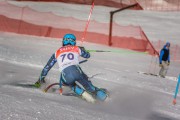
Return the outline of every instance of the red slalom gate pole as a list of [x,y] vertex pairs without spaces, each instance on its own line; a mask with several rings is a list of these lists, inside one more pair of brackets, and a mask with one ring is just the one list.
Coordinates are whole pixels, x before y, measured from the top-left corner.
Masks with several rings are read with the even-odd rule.
[[94,6],[94,1],[96,0],[93,0],[92,3],[92,4],[89,15],[85,28],[81,42],[81,44],[82,44],[86,36],[86,34],[90,21],[90,20]]
[[51,87],[55,85],[59,85],[59,83],[55,83],[51,84],[42,91],[47,92]]

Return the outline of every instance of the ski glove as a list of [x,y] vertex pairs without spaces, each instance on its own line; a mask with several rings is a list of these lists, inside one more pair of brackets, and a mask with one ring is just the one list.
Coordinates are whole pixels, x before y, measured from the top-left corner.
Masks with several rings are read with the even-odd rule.
[[78,46],[80,49],[87,52],[85,48],[81,46]]
[[78,46],[81,50],[81,57],[88,58],[90,58],[90,54],[87,50],[86,51],[84,47]]

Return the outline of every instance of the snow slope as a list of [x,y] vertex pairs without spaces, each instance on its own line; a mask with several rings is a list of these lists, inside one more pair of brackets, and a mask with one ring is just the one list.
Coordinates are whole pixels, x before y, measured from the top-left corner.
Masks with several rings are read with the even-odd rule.
[[[82,69],[90,76],[96,75],[91,79],[94,85],[107,88],[110,92],[110,97],[106,102],[93,104],[84,101],[74,96],[60,96],[55,88],[48,93],[44,93],[40,90],[20,87],[19,84],[33,83],[37,80],[42,69],[53,52],[60,47],[62,41],[55,39],[39,37],[34,37],[5,33],[0,33],[0,77],[1,75],[0,84],[0,118],[3,120],[74,120],[110,120],[177,120],[180,118],[179,114],[180,107],[178,103],[176,106],[172,106],[173,94],[176,85],[176,81],[138,74],[137,71],[153,71],[155,68],[149,69],[149,64],[152,57],[146,54],[134,53],[133,54],[126,50],[118,49],[120,53],[91,53],[92,57],[85,63],[81,64]],[[47,77],[47,84],[58,82],[59,74],[56,65],[50,72]],[[88,49],[115,50],[117,49],[105,46],[88,43],[84,43],[84,46]],[[169,75],[177,76],[179,66],[173,62],[169,71]],[[67,93],[71,90],[65,88],[64,92]],[[156,67],[156,71],[158,71],[158,67]]]
[[[110,97],[106,102],[94,104],[88,103],[74,96],[60,96],[57,92],[57,86],[48,93],[44,93],[40,90],[20,87],[19,85],[33,83],[37,80],[43,67],[53,52],[61,46],[61,41],[57,39],[38,37],[5,33],[0,32],[0,37],[0,116],[1,120],[111,120],[180,120],[180,106],[178,102],[176,106],[172,105],[173,95],[177,81],[138,74],[137,71],[144,71],[158,74],[159,69],[158,64],[158,59],[147,54],[135,53],[126,50],[107,47],[108,46],[99,45],[85,42],[83,45],[88,49],[109,50],[113,50],[120,51],[117,53],[91,53],[91,58],[85,63],[80,64],[82,68],[90,77],[93,76],[92,81],[96,86],[107,88],[110,92]],[[124,16],[129,14],[133,14],[137,13],[136,19],[127,19],[120,17],[125,20],[121,23],[126,24],[133,23],[137,23],[137,19],[141,17],[138,24],[140,24],[149,31],[148,37],[159,39],[159,37],[164,37],[162,38],[172,40],[172,42],[179,43],[178,38],[180,34],[178,33],[179,25],[179,13],[170,14],[172,13],[136,12],[129,11],[128,13],[124,12]],[[24,4],[27,4],[40,10],[53,10],[61,8],[65,10],[67,15],[83,16],[87,19],[86,15],[88,14],[89,8],[86,6],[73,7],[73,5],[69,8],[61,7],[56,3],[51,7],[52,3],[46,4],[48,7],[43,4],[34,3],[24,2]],[[100,11],[109,10],[114,8],[109,8],[96,7],[92,17],[94,19],[108,21],[109,13],[105,14],[100,14]],[[47,77],[47,84],[58,82],[59,78],[59,74],[56,65],[49,73]],[[180,65],[172,62],[168,72],[168,76],[178,77]],[[169,27],[173,26],[171,29],[172,33],[167,30],[165,24],[169,25]],[[67,93],[71,90],[64,88],[64,92]],[[154,26],[151,25],[147,20],[151,20]],[[74,9],[79,8],[79,12]],[[178,94],[177,103],[179,100],[179,96]],[[85,12],[82,14],[81,9]],[[18,3],[14,2],[12,3],[16,4]],[[175,37],[172,39],[169,37]]]

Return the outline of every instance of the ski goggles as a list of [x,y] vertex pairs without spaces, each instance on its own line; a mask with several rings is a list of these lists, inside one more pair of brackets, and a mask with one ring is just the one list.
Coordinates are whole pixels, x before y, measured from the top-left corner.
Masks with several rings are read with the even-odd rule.
[[63,38],[63,40],[68,41],[75,41],[75,39],[71,38]]
[[66,39],[63,39],[63,44],[66,45],[70,43],[71,45],[75,45],[76,43],[75,39],[68,38],[64,38]]

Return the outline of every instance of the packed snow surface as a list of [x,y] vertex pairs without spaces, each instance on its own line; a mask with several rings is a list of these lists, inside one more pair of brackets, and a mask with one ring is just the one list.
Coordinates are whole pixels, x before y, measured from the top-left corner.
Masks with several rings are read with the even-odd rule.
[[[173,96],[177,80],[174,80],[139,74],[138,71],[142,71],[154,73],[158,73],[159,68],[158,65],[157,58],[151,56],[146,54],[120,49],[111,48],[109,47],[85,42],[83,45],[86,49],[101,50],[106,50],[119,51],[117,52],[91,53],[91,57],[87,62],[80,64],[85,73],[90,77],[94,85],[108,89],[110,93],[109,97],[105,102],[101,103],[92,104],[80,99],[80,98],[73,96],[58,95],[58,86],[56,86],[46,94],[40,89],[32,89],[19,86],[21,84],[30,84],[36,82],[44,65],[45,65],[52,53],[61,46],[61,40],[49,38],[37,37],[5,33],[0,33],[0,77],[1,75],[0,84],[0,118],[3,120],[48,120],[50,119],[55,120],[98,120],[145,120],[179,120],[180,107],[178,102],[176,106],[172,105]],[[47,85],[59,81],[59,74],[58,67],[56,64],[54,67],[49,73],[47,77]],[[176,77],[178,75],[179,65],[172,62],[168,75]],[[70,89],[66,87],[64,89],[64,93],[69,93]],[[80,45],[79,41],[77,44]]]
[[[159,70],[158,63],[158,58],[144,53],[135,52],[128,50],[113,48],[106,46],[84,42],[83,45],[86,49],[93,50],[109,50],[114,52],[92,52],[91,57],[88,61],[81,64],[80,65],[85,73],[90,77],[93,84],[99,87],[106,88],[110,93],[109,97],[104,103],[99,102],[94,104],[85,101],[75,96],[59,95],[58,92],[58,86],[55,86],[46,93],[42,92],[43,88],[39,89],[35,89],[23,87],[21,85],[31,84],[36,82],[43,68],[52,54],[61,46],[61,38],[57,39],[14,34],[0,32],[0,37],[0,119],[3,120],[180,120],[180,115],[179,94],[177,97],[177,105],[172,105],[173,96],[177,81],[177,79],[170,79],[144,75],[137,72],[142,71],[157,74]],[[121,19],[121,24],[127,25],[132,24],[140,25],[149,37],[156,40],[161,39],[179,44],[179,22],[180,16],[178,12],[168,13],[137,11],[126,11],[114,17],[115,18],[115,22],[120,23],[118,19]],[[89,6],[71,5],[52,3],[38,3],[24,2],[20,3],[11,1],[11,3],[21,6],[23,6],[27,4],[34,9],[41,11],[51,11],[56,14],[60,14],[65,11],[64,15],[75,16],[81,19],[86,19],[89,12]],[[114,8],[112,8],[97,6],[94,10],[92,18],[98,21],[105,22],[109,22],[109,11],[114,10]],[[47,82],[45,83],[48,85],[52,83],[59,82],[59,73],[57,63],[51,70],[46,78]],[[171,78],[178,77],[179,73],[180,64],[173,61],[172,60],[167,75]],[[71,92],[69,88],[64,87],[64,94]],[[81,43],[77,41],[77,45],[81,45]],[[101,11],[108,11],[106,14]],[[65,10],[61,12],[59,9]],[[119,18],[118,16],[125,16]]]

